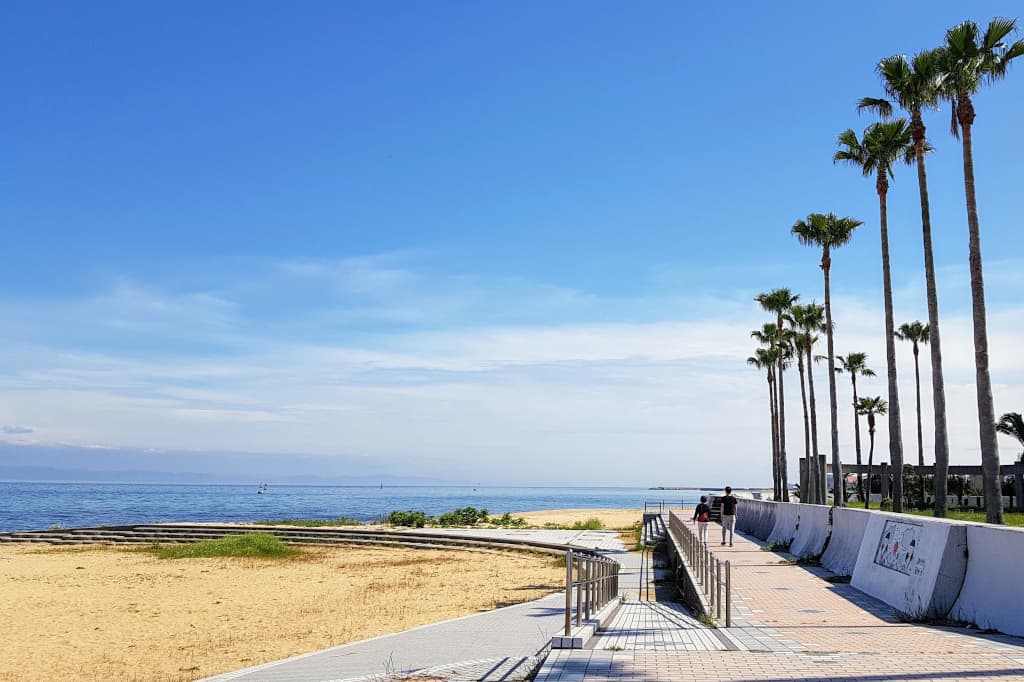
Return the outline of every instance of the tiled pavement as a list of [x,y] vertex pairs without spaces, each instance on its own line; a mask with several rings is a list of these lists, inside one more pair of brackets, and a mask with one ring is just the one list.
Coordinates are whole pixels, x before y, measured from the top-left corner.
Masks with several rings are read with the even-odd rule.
[[[538,674],[536,682],[602,682],[608,680],[848,680],[857,682],[906,680],[916,682],[990,679],[1024,681],[1024,639],[966,630],[900,622],[893,609],[845,584],[828,582],[829,571],[789,564],[785,556],[762,551],[758,542],[737,535],[734,547],[713,546],[718,555],[733,562],[733,628],[715,631],[735,647],[707,647],[706,651],[694,650],[690,636],[663,637],[651,626],[652,638],[640,637],[645,628],[636,626],[638,616],[625,610],[596,643],[593,650],[551,652]],[[615,641],[612,631],[619,627],[627,635]],[[650,651],[649,641],[661,639]],[[600,642],[618,642],[602,648]],[[692,619],[679,621],[692,627]]]

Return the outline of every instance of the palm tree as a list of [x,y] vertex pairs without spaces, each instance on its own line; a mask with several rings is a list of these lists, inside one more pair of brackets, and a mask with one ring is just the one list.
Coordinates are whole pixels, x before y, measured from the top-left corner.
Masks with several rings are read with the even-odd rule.
[[777,423],[775,411],[775,385],[774,372],[777,365],[776,355],[777,351],[771,348],[757,348],[754,355],[748,358],[746,363],[759,369],[765,370],[769,391],[769,402],[771,437],[771,448],[773,472],[773,477],[777,470]]
[[1024,54],[1024,40],[1008,45],[1004,39],[1016,29],[1016,19],[995,18],[991,20],[984,34],[980,34],[978,25],[968,20],[947,31],[945,44],[942,48],[942,68],[945,75],[943,96],[951,102],[953,115],[951,128],[954,136],[962,139],[963,167],[969,234],[969,254],[976,370],[976,384],[986,515],[988,523],[1003,523],[999,474],[999,458],[989,364],[983,273],[974,176],[972,128],[975,118],[972,96],[978,92],[982,85],[1002,78],[1012,60]]
[[764,323],[762,329],[752,331],[750,336],[766,347],[761,349],[768,352],[774,363],[768,370],[768,380],[772,392],[770,396],[772,447],[772,464],[773,488],[775,499],[779,499],[780,491],[779,425],[778,412],[777,370],[781,353],[778,344],[778,329],[774,323]]
[[[786,353],[780,353],[776,388],[778,396],[776,400],[778,416],[779,447],[778,447],[780,496],[776,496],[776,500],[788,501],[788,472],[785,431],[784,371],[783,364],[786,360]],[[786,288],[780,288],[758,295],[755,299],[764,310],[777,314],[777,330],[780,335],[784,334],[783,317],[799,297]],[[781,336],[778,340],[781,348],[783,340]]]
[[875,376],[875,372],[867,366],[867,353],[850,353],[846,356],[837,356],[841,366],[836,368],[837,373],[847,372],[850,376],[852,385],[855,427],[855,438],[856,462],[858,467],[857,482],[858,493],[861,499],[865,499],[859,468],[862,464],[859,425],[859,414],[856,408],[858,398],[856,380],[857,376]]
[[[941,50],[929,50],[918,53],[910,61],[903,55],[895,55],[880,61],[877,67],[886,94],[910,115],[910,131],[913,138],[919,189],[930,340],[930,354],[932,373],[932,392],[934,419],[935,480],[934,487],[935,498],[934,515],[940,518],[946,516],[946,485],[949,462],[949,452],[936,281],[932,244],[929,200],[925,156],[932,148],[927,142],[922,110],[936,108],[943,79],[941,72]],[[887,99],[863,98],[858,105],[859,110],[873,110],[885,117],[892,116],[893,106]]]
[[895,339],[911,342],[915,364],[916,402],[918,450],[918,461],[919,467],[924,467],[923,436],[921,414],[921,401],[919,359],[919,345],[928,343],[929,337],[929,326],[918,321],[902,324],[895,333]]
[[[871,480],[871,472],[873,461],[873,456],[876,427],[875,416],[879,414],[886,414],[887,410],[887,404],[880,396],[860,398],[855,406],[857,412],[867,417],[868,423],[870,444],[867,470],[868,490],[868,494],[864,499],[864,504],[865,510],[869,508]],[[894,482],[903,477],[898,473],[894,478]],[[894,493],[894,503],[896,498]]]
[[822,247],[821,266],[824,279],[824,300],[829,381],[831,428],[831,445],[833,480],[833,506],[842,506],[844,485],[839,450],[833,323],[831,313],[830,283],[831,251],[844,245],[852,238],[853,231],[863,223],[850,217],[839,218],[833,213],[826,214],[812,213],[806,219],[795,223],[791,231],[802,244]]
[[[899,404],[895,345],[892,337],[894,330],[894,319],[887,218],[887,196],[889,185],[889,178],[893,176],[893,165],[898,162],[910,163],[914,159],[911,135],[905,119],[874,123],[866,129],[860,141],[852,129],[848,129],[838,136],[840,149],[833,155],[834,162],[846,162],[860,169],[865,177],[875,176],[875,186],[879,201],[884,310],[886,337],[886,353],[889,405],[890,456],[894,465],[903,460],[901,417]],[[901,507],[894,505],[894,510],[900,511]]]
[[[1024,420],[1021,413],[1004,413],[996,424],[995,428],[997,432],[1014,437],[1024,446]],[[1024,450],[1021,451],[1020,459],[1024,462]]]
[[814,485],[808,485],[808,499],[814,503],[826,503],[826,496],[819,486],[820,474],[817,463],[818,443],[816,404],[813,376],[813,346],[818,340],[817,334],[825,331],[824,314],[824,307],[813,302],[806,305],[797,305],[792,307],[790,314],[796,327],[802,331],[803,359],[806,366],[808,384],[811,442],[811,455],[808,461],[808,481]]

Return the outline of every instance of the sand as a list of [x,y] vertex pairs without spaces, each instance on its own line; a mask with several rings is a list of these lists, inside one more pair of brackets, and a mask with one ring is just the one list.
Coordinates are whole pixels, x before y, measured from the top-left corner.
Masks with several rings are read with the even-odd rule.
[[530,526],[542,527],[547,523],[570,526],[577,522],[581,523],[591,518],[599,518],[607,529],[614,530],[622,530],[631,528],[634,524],[642,520],[643,509],[565,509],[563,510],[548,510],[524,512],[513,512],[512,517],[523,517]]
[[560,589],[565,573],[549,556],[387,548],[313,548],[300,560],[204,559],[161,560],[137,549],[101,546],[66,548],[0,544],[0,621],[5,625],[0,653],[0,680],[122,680],[173,681],[194,679],[514,603],[531,600]]

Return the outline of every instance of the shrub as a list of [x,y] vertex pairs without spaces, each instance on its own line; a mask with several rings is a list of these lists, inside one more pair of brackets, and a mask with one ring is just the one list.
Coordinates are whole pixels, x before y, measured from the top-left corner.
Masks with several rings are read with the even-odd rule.
[[880,510],[888,511],[892,510],[893,501],[891,497],[886,497],[880,501],[879,506]]
[[518,528],[526,526],[526,520],[521,517],[512,517],[509,512],[506,512],[499,517],[491,517],[487,519],[487,522],[494,526],[509,528],[509,527]]
[[422,528],[426,525],[427,519],[426,514],[421,511],[400,511],[396,510],[389,513],[384,520],[387,525],[396,526]]
[[604,523],[598,518],[592,517],[582,521],[575,521],[571,527],[571,530],[600,530],[604,528]]
[[487,509],[478,509],[471,507],[458,508],[453,511],[440,515],[437,519],[437,524],[444,527],[455,526],[471,526],[475,525],[479,522],[488,522],[489,513]]

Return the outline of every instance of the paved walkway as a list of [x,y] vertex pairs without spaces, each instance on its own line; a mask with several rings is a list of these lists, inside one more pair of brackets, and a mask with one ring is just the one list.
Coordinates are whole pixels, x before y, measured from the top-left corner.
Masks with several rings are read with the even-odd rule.
[[[692,634],[699,625],[664,608],[638,605],[624,612],[596,642],[592,650],[551,652],[538,674],[536,682],[602,682],[608,680],[690,680],[704,682],[720,680],[818,680],[948,682],[983,678],[1024,682],[1024,639],[960,629],[902,623],[891,608],[845,584],[829,582],[831,575],[826,569],[803,567],[788,563],[782,555],[762,551],[758,542],[737,535],[734,547],[712,546],[718,555],[733,562],[733,628],[715,630],[721,647],[705,637],[710,631]],[[664,621],[676,621],[685,634],[663,635]]]
[[[209,678],[207,682],[235,680],[249,682],[364,682],[387,680],[415,671],[419,679],[464,680],[521,680],[536,670],[543,656],[538,654],[564,626],[564,591],[539,600],[332,648]],[[497,531],[488,530],[449,530],[448,534],[484,537],[512,537],[554,543],[569,543],[590,549],[600,547],[615,555],[626,555],[619,585],[637,592],[639,562],[628,558],[617,532],[539,530]]]

